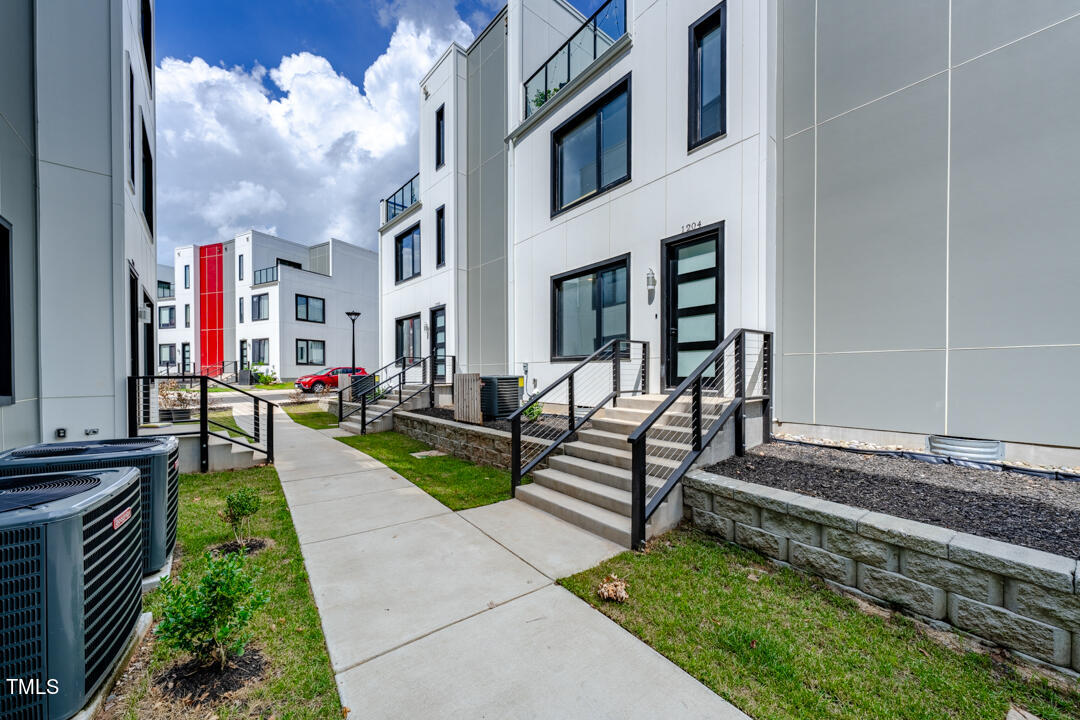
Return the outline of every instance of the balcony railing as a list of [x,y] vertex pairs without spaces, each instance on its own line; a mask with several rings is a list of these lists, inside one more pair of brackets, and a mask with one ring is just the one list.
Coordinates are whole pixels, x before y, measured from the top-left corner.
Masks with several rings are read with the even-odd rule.
[[392,221],[395,217],[401,214],[419,200],[419,173],[418,173],[386,199],[387,207],[387,213],[386,222]]
[[626,0],[608,0],[553,54],[543,66],[525,82],[525,117],[527,118],[542,106],[563,87],[579,75],[626,33]]
[[257,285],[275,282],[278,280],[278,269],[277,265],[253,271],[253,277],[252,284]]
[[175,292],[171,285],[167,287],[159,286],[157,289],[157,299],[175,299]]

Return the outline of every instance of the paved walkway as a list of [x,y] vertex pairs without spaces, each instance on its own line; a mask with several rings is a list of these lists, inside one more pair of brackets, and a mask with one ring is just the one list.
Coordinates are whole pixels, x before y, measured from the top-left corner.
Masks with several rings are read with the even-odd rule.
[[282,413],[276,426],[276,466],[293,515],[342,700],[356,718],[733,718],[747,717],[637,639],[553,581],[592,566],[622,549],[518,501],[509,501],[456,514],[381,463],[320,432],[295,424]]

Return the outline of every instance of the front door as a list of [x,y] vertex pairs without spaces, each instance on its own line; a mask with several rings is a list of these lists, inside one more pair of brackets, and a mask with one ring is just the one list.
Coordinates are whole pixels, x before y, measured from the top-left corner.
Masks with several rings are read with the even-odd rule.
[[247,340],[240,340],[240,369],[248,369],[248,345]]
[[446,324],[445,307],[431,308],[430,325],[430,331],[431,335],[430,342],[432,358],[434,365],[436,382],[446,382]]
[[181,348],[181,371],[183,374],[187,374],[191,373],[190,363],[191,361],[191,352],[189,343],[182,343]]
[[721,228],[717,227],[687,238],[679,237],[665,244],[664,300],[665,304],[665,381],[668,387],[676,386],[694,370],[721,341],[723,328],[723,297]]

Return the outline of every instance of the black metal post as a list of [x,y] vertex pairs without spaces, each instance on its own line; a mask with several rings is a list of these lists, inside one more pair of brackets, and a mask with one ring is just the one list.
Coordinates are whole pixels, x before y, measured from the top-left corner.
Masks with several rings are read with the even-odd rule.
[[613,359],[613,391],[616,395],[612,402],[613,406],[617,406],[617,400],[620,393],[621,383],[620,376],[621,354],[620,341],[616,341],[613,346],[614,350]]
[[645,534],[646,450],[647,433],[635,440],[632,445],[632,474],[631,533],[631,548],[636,550],[642,548],[645,543]]
[[200,472],[205,473],[209,471],[209,446],[207,376],[203,375],[200,380]]
[[398,400],[398,404],[401,404],[403,397],[403,393],[404,377],[408,369],[407,365],[402,370],[398,377],[398,393],[399,397]]
[[451,405],[455,404],[454,381],[454,377],[456,374],[456,356],[449,356],[452,360],[452,371],[449,378],[450,382],[450,391]]
[[576,417],[574,383],[574,376],[572,373],[568,379],[568,416],[569,426],[568,428],[571,433],[575,431]]
[[366,434],[366,421],[367,399],[367,395],[366,393],[361,396],[361,435]]
[[355,325],[356,320],[361,316],[361,313],[357,311],[349,311],[345,313],[351,321],[352,325],[352,340],[351,373],[355,371],[356,366]]
[[735,393],[737,405],[735,412],[735,454],[742,457],[745,453],[745,431],[744,427],[745,407],[745,333],[740,333],[735,340]]
[[271,465],[274,461],[274,449],[273,416],[274,404],[267,402],[267,432],[266,436],[267,452],[267,462]]
[[427,359],[427,366],[429,370],[429,408],[435,408],[435,356],[433,355]]
[[772,333],[763,333],[763,345],[762,354],[764,366],[763,371],[763,394],[764,398],[762,404],[763,435],[762,442],[767,443],[772,442],[771,398],[773,391],[773,378]]
[[134,376],[129,376],[127,383],[127,400],[128,422],[128,433],[129,437],[136,437],[138,433],[138,391],[137,378]]
[[343,421],[344,417],[343,411],[344,399],[344,393],[341,391],[339,391],[338,396],[337,415],[339,424]]
[[520,415],[516,415],[512,421],[512,446],[511,471],[512,475],[511,494],[511,498],[515,497],[516,493],[516,489],[520,484],[521,476],[520,472],[521,468],[521,422]]
[[692,434],[692,445],[695,452],[702,450],[702,414],[703,410],[702,405],[702,385],[701,378],[699,375],[694,381],[691,387],[691,412]]
[[641,385],[642,390],[642,394],[648,394],[649,390],[649,356],[650,346],[647,341],[642,343]]
[[260,433],[260,425],[259,402],[259,398],[252,398],[253,408],[254,441],[255,443],[259,443]]

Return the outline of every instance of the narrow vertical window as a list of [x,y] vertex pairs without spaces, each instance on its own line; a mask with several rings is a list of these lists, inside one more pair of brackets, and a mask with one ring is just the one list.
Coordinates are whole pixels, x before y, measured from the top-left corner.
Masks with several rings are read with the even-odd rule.
[[11,404],[14,400],[14,389],[13,356],[14,348],[13,325],[13,250],[12,227],[0,216],[0,342],[0,394],[0,405]]
[[135,175],[135,139],[136,135],[135,118],[135,101],[134,94],[135,90],[134,79],[134,74],[129,62],[129,88],[128,97],[129,131],[128,143],[129,161],[128,174],[134,191]]
[[239,300],[238,311],[238,322],[243,324],[244,320],[244,298],[240,296]]
[[155,235],[154,226],[154,168],[150,142],[146,133],[145,124],[142,133],[142,204],[143,212],[151,237]]
[[191,286],[190,281],[190,265],[184,265],[184,289],[190,289]]
[[184,318],[185,328],[191,328],[191,304],[184,304]]
[[436,110],[435,125],[435,159],[436,169],[441,168],[445,162],[445,106],[441,106]]
[[153,40],[153,20],[150,0],[142,0],[140,17],[141,21],[141,41],[143,49],[148,81],[148,86],[152,88],[153,84],[154,63]]
[[241,282],[244,278],[244,255],[240,254],[238,257],[238,278]]
[[436,211],[436,257],[437,267],[442,267],[445,263],[445,206],[441,206]]
[[723,2],[689,28],[689,84],[688,145],[690,149],[723,135],[726,131],[726,2]]

